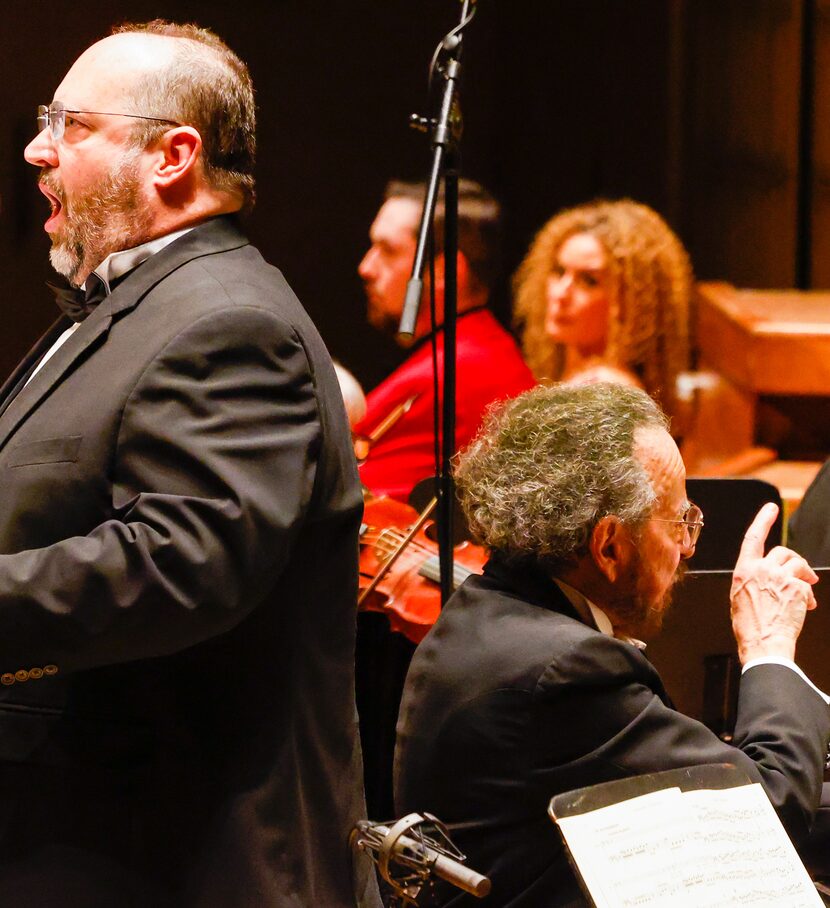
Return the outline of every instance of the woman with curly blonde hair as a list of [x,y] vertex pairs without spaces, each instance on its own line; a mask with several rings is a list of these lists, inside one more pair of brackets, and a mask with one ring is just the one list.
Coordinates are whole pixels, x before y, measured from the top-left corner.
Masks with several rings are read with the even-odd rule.
[[515,318],[521,326],[524,355],[537,380],[583,382],[607,380],[642,386],[671,416],[675,410],[677,374],[688,367],[688,328],[692,275],[688,255],[678,238],[656,212],[644,205],[625,199],[617,201],[595,201],[556,214],[539,232],[514,278]]

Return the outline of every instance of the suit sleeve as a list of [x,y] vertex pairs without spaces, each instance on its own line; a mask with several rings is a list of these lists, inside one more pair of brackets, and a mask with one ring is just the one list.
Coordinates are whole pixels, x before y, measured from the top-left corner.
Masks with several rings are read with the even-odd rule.
[[262,308],[239,306],[201,318],[167,343],[148,363],[125,404],[110,469],[112,500],[104,510],[110,517],[84,536],[70,537],[43,548],[0,556],[0,668],[23,652],[66,670],[172,652],[229,629],[262,600],[290,556],[292,541],[311,500],[322,436],[312,373],[302,343],[293,330]]
[[[618,641],[597,635],[550,664],[537,689],[537,719],[547,764],[561,779],[571,773],[577,778],[589,761],[594,782],[702,764],[728,762],[739,766],[752,780],[761,782],[790,835],[797,841],[804,839],[819,803],[827,741],[830,731],[830,708],[796,673],[781,665],[758,665],[742,677],[737,725],[732,745],[722,741],[703,724],[680,713],[666,704],[656,672],[637,651]],[[559,783],[556,790],[568,790]]]

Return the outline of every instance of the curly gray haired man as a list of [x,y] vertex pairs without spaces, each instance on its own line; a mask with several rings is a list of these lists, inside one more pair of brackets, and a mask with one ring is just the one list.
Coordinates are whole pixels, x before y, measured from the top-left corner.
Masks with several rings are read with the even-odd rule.
[[540,387],[505,406],[491,411],[484,430],[458,460],[456,479],[467,516],[479,542],[516,560],[544,560],[554,570],[574,562],[578,554],[585,552],[591,530],[601,518],[613,514],[633,526],[649,514],[656,498],[643,467],[634,452],[634,435],[640,428],[667,429],[667,420],[651,399],[634,389],[621,390],[610,385],[592,385],[587,391],[565,386]]
[[[818,578],[802,558],[780,546],[763,555],[764,542],[778,509],[766,504],[747,532],[735,571],[732,595],[733,627],[743,668],[738,720],[732,744],[726,744],[704,726],[674,710],[655,669],[644,656],[639,640],[657,633],[684,560],[693,554],[703,515],[686,497],[684,465],[662,414],[644,392],[615,384],[537,387],[491,413],[478,437],[458,459],[457,481],[473,535],[492,552],[483,574],[468,579],[452,598],[411,662],[399,719],[396,761],[396,811],[432,812],[445,821],[473,867],[491,877],[493,886],[487,905],[528,908],[581,904],[579,890],[545,808],[553,794],[612,779],[705,763],[733,762],[764,787],[794,840],[804,839],[819,805],[830,718],[827,702],[794,664],[795,644],[807,610],[816,606],[811,585]],[[438,904],[464,905],[444,891]]]

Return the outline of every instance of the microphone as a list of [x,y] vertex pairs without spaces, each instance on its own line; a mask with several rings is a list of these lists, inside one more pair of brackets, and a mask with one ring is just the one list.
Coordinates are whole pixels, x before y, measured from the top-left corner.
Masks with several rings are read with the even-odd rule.
[[[488,895],[491,889],[490,879],[461,864],[466,858],[451,842],[445,826],[433,815],[412,813],[395,822],[390,826],[365,820],[359,821],[351,832],[351,846],[368,854],[376,864],[381,875],[392,887],[397,897],[411,900],[415,899],[425,883],[430,882],[433,875],[478,898]],[[399,865],[404,870],[396,876],[392,871],[389,864]]]

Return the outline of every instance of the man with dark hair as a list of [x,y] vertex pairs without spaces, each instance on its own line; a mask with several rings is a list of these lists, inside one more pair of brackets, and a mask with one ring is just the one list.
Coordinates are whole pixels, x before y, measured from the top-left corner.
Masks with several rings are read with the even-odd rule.
[[[794,841],[804,840],[819,804],[830,723],[828,703],[794,664],[795,645],[807,610],[816,606],[811,587],[818,577],[801,557],[780,546],[763,555],[765,538],[777,515],[776,505],[765,505],[746,534],[732,585],[732,624],[743,668],[737,724],[731,745],[672,708],[657,672],[643,654],[641,640],[658,632],[682,564],[693,552],[703,516],[686,498],[684,466],[661,411],[643,391],[618,385],[543,386],[520,396],[489,417],[480,435],[458,460],[457,483],[474,538],[492,551],[483,575],[469,578],[451,599],[415,655],[407,678],[398,727],[395,795],[398,812],[431,812],[445,822],[472,867],[492,878],[492,893],[483,904],[516,908],[552,908],[584,904],[555,828],[545,813],[552,795],[624,777],[707,763],[733,763],[762,785]],[[445,890],[440,905],[473,905],[473,899]]]
[[156,22],[124,28],[83,52],[38,117],[40,131],[25,150],[52,209],[44,228],[52,240],[51,262],[80,292],[61,290],[62,316],[0,390],[0,803],[0,904],[201,908],[377,905],[372,869],[353,866],[347,835],[364,812],[353,681],[354,618],[361,497],[338,382],[321,338],[279,272],[265,262],[240,231],[236,213],[253,201],[254,95],[246,66],[214,34],[196,27]]
[[[499,205],[484,188],[470,180],[459,181],[459,218],[456,431],[457,448],[466,445],[478,427],[485,407],[494,400],[508,398],[532,386],[533,379],[509,333],[503,329],[487,307],[499,267]],[[362,483],[377,495],[386,494],[405,501],[417,481],[435,473],[434,409],[435,401],[431,343],[432,330],[427,288],[415,329],[411,356],[367,397],[367,413],[354,431],[370,437],[384,422],[388,427],[369,449],[360,471]],[[397,332],[414,257],[425,186],[394,181],[387,186],[385,199],[370,229],[371,246],[357,268],[366,288],[369,321],[381,331]],[[443,254],[436,255],[435,293],[437,330],[436,339],[439,374],[443,368],[443,301],[444,281]],[[444,211],[442,198],[438,200],[435,223],[435,249],[443,249]]]

